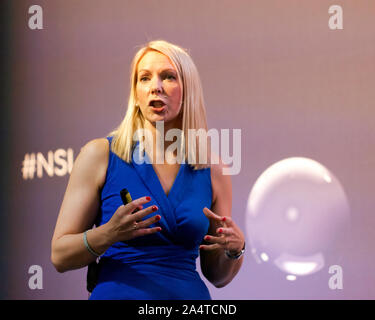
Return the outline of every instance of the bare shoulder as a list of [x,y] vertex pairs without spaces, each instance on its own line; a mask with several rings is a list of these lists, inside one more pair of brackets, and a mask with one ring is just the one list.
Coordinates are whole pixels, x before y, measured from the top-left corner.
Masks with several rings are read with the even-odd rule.
[[230,181],[230,175],[226,175],[225,173],[229,167],[229,166],[225,164],[219,156],[216,156],[212,159],[214,159],[213,164],[212,162],[210,166],[211,170],[211,178],[212,180],[217,182],[218,181],[222,183],[226,181]]
[[225,170],[224,169],[229,167],[225,164],[224,164],[220,158],[216,158],[218,163],[215,163],[211,164],[211,179],[213,195],[213,201],[215,202],[218,197],[226,194],[227,195],[231,195],[231,187],[232,189],[231,179],[230,175],[228,175],[224,174]]
[[109,144],[107,139],[105,138],[98,138],[88,141],[81,149],[81,153],[84,153],[90,156],[94,156],[96,158],[104,157],[108,155],[109,149]]
[[107,138],[98,138],[89,141],[82,147],[78,156],[75,162],[75,167],[80,170],[83,174],[86,173],[96,180],[98,186],[100,187],[104,183],[108,164],[109,150],[109,144]]

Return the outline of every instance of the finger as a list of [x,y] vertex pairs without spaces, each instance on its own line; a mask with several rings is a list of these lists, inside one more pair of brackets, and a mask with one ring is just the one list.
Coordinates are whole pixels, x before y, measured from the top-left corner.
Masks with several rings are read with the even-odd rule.
[[136,221],[141,221],[142,219],[143,218],[153,212],[157,211],[158,209],[158,207],[156,206],[151,206],[139,211],[138,211],[132,215],[133,220]]
[[221,228],[217,228],[216,232],[218,233],[216,234],[223,235],[233,235],[233,230],[232,228],[228,228],[220,227]]
[[160,215],[156,215],[143,221],[138,223],[138,228],[146,228],[153,224],[157,222],[161,219],[161,217]]
[[142,206],[143,209],[143,205],[151,201],[151,198],[147,196],[145,196],[132,201],[124,206],[125,210],[126,208],[126,213],[130,214],[134,212],[137,208],[137,207]]
[[160,227],[155,227],[153,228],[144,228],[135,230],[133,234],[134,236],[134,238],[147,235],[153,234],[161,231],[163,229]]
[[210,251],[215,250],[221,247],[221,245],[217,244],[212,244],[210,245],[200,245],[199,249],[206,251]]
[[209,209],[206,206],[203,210],[203,211],[207,218],[217,220],[215,221],[222,222],[222,217],[214,213]]
[[143,206],[141,205],[137,207],[132,213],[134,213],[143,209]]
[[223,216],[222,219],[222,220],[225,224],[225,225],[229,227],[233,227],[234,225],[233,219],[231,217],[227,216]]
[[210,243],[215,243],[219,244],[224,245],[227,243],[226,238],[221,236],[221,237],[212,236],[208,235],[207,234],[204,238],[204,240]]

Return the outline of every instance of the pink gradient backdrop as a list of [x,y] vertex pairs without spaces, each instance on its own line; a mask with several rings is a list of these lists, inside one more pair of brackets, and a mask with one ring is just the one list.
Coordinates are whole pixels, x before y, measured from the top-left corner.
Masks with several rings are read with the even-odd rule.
[[[7,227],[9,231],[7,277],[8,283],[7,299],[86,299],[85,283],[86,269],[58,274],[50,262],[50,240],[69,176],[26,180],[22,180],[21,165],[25,153],[42,152],[45,156],[49,150],[72,147],[76,158],[81,146],[91,139],[104,136],[117,125],[124,115],[129,88],[129,66],[136,47],[154,39],[165,39],[188,49],[199,69],[203,84],[210,128],[242,128],[242,169],[240,174],[233,177],[233,217],[245,232],[245,212],[248,195],[258,176],[270,165],[284,158],[298,156],[312,158],[329,168],[340,181],[348,197],[352,218],[352,235],[348,236],[345,254],[341,262],[344,272],[344,290],[330,290],[328,267],[318,273],[294,282],[285,281],[275,269],[257,265],[249,251],[237,277],[226,288],[218,289],[208,284],[213,299],[375,299],[374,217],[375,115],[374,107],[375,95],[375,4],[373,0],[307,1],[288,0],[256,1],[145,1],[72,1],[15,1],[12,7],[11,82],[12,113],[11,188],[10,210]],[[44,30],[32,31],[27,27],[28,9],[33,4],[42,5],[44,15]],[[44,290],[29,290],[28,285],[28,267],[34,263],[43,267]],[[328,29],[328,7],[335,4],[341,5],[344,11],[344,30]]]

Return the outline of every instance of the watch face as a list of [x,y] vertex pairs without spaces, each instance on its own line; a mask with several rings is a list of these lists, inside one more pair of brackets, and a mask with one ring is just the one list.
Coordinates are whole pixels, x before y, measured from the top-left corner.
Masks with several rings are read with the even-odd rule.
[[228,258],[233,259],[237,259],[241,257],[245,251],[245,244],[244,247],[237,255],[232,255],[229,253],[230,252],[226,250],[225,252]]

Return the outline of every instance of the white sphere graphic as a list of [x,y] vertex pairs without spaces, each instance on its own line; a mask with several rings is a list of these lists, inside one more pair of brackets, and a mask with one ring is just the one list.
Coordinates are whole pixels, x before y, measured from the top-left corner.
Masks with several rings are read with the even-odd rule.
[[246,217],[246,229],[252,252],[257,262],[272,264],[285,273],[288,280],[294,280],[299,276],[306,276],[319,271],[325,266],[327,256],[337,251],[339,242],[348,230],[350,222],[350,210],[346,195],[338,179],[326,168],[318,162],[307,158],[295,157],[282,160],[274,164],[264,171],[254,184],[248,199]]

